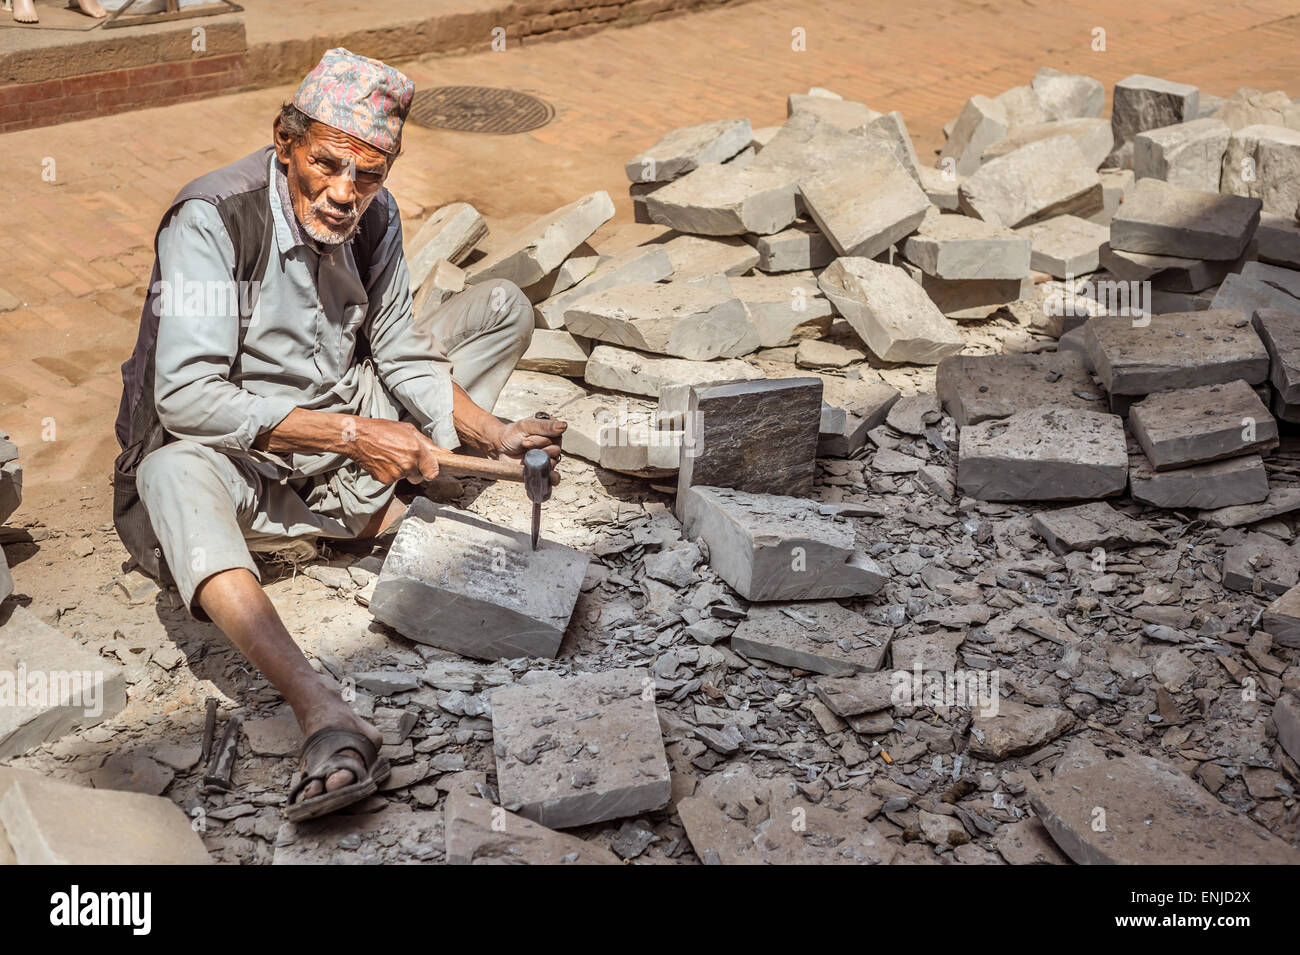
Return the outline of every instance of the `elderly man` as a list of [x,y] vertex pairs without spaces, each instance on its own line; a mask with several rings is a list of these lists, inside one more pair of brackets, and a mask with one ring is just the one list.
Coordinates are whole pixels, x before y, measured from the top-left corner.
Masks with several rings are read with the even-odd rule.
[[[472,454],[518,457],[536,447],[558,459],[563,422],[536,418],[507,424],[489,412],[532,335],[532,307],[516,285],[498,280],[474,285],[437,308],[429,331],[415,326],[398,209],[383,184],[398,154],[414,84],[381,62],[336,49],[327,52],[273,122],[274,144],[185,186],[162,220],[156,242],[157,260],[135,353],[123,368],[125,389],[117,429],[124,450],[115,479],[115,517],[125,544],[147,566],[152,551],[163,579],[171,575],[192,615],[214,622],[287,698],[305,735],[300,776],[286,811],[293,820],[319,816],[372,794],[389,770],[377,753],[381,738],[306,661],[262,589],[252,550],[270,550],[303,538],[367,538],[383,533],[404,510],[393,494],[398,479],[421,483],[439,475],[435,451],[465,445]],[[157,543],[139,544],[151,529]]]

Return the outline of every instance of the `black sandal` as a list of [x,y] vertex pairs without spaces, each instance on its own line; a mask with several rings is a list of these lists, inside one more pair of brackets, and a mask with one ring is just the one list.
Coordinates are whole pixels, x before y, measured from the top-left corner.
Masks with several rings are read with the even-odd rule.
[[[323,816],[360,801],[375,793],[391,771],[389,760],[379,757],[376,746],[361,733],[340,727],[327,727],[312,734],[302,745],[300,761],[300,777],[291,790],[284,813],[294,823]],[[312,780],[319,780],[323,786],[330,775],[341,770],[351,771],[355,780],[352,784],[302,800],[298,798]],[[342,751],[351,749],[363,755],[364,762]]]

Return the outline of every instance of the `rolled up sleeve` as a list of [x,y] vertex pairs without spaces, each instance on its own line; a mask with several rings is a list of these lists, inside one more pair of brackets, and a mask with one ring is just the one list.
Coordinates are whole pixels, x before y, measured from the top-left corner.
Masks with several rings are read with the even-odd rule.
[[439,446],[449,449],[457,448],[460,442],[454,427],[451,364],[440,343],[415,328],[408,270],[402,247],[402,228],[395,202],[385,194],[383,198],[390,206],[389,228],[374,253],[370,275],[364,278],[370,303],[367,332],[378,375],[385,386],[404,406],[424,433]]
[[154,390],[158,416],[164,428],[177,437],[224,450],[249,451],[258,435],[278,425],[297,405],[290,397],[256,395],[229,381],[239,344],[238,291],[234,283],[235,259],[233,245],[215,207],[205,200],[190,200],[177,208],[159,234],[158,243],[161,289]]

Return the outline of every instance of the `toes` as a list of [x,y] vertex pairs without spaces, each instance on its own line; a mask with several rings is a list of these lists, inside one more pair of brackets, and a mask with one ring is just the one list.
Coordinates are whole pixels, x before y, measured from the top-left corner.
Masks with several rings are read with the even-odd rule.
[[346,770],[338,770],[328,776],[325,782],[325,789],[328,791],[334,791],[355,782],[354,774],[350,771]]
[[305,799],[320,795],[324,791],[320,780],[311,780],[304,789],[300,798]]

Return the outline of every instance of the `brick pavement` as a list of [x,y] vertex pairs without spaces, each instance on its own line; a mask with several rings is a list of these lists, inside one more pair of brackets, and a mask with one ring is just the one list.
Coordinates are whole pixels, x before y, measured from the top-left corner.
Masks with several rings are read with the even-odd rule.
[[[572,41],[401,64],[420,85],[481,84],[525,89],[556,105],[556,121],[530,134],[499,137],[409,128],[405,154],[390,181],[409,221],[450,200],[476,203],[499,233],[593,189],[608,188],[619,210],[614,225],[632,221],[621,164],[671,127],[733,115],[747,115],[756,127],[782,121],[785,94],[821,84],[880,109],[902,110],[924,158],[942,142],[940,128],[973,93],[992,94],[1027,81],[1040,64],[1089,73],[1110,86],[1128,73],[1142,72],[1196,84],[1221,96],[1243,85],[1300,92],[1300,65],[1294,57],[1300,26],[1292,4],[1269,0],[1220,4],[1212,9],[1189,2],[1122,3],[1100,0],[1062,7],[1049,2],[1004,5],[945,0],[922,5],[834,0],[826,3],[759,1],[602,33]],[[111,428],[119,394],[118,367],[130,350],[151,261],[150,242],[160,212],[180,185],[265,143],[274,110],[293,88],[285,86],[0,136],[0,310],[0,337],[0,423],[13,432],[23,451],[28,490],[24,510],[34,512],[89,484],[107,507],[107,476],[116,447]],[[790,49],[793,29],[806,30],[807,52]],[[1106,52],[1091,50],[1093,28],[1106,29]],[[52,418],[56,441],[40,440]],[[41,179],[53,159],[54,182]]]

